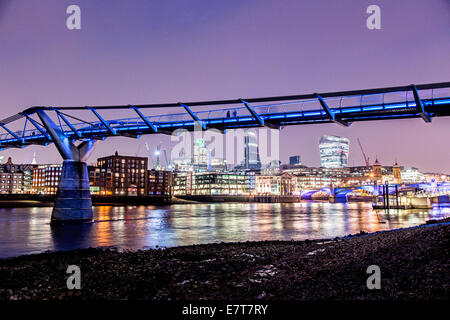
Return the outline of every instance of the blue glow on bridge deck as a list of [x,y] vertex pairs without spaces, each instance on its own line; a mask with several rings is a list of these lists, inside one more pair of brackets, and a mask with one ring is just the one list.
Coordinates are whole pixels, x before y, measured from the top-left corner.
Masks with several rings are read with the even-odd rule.
[[[333,93],[323,99],[326,104],[321,106],[318,96],[312,95],[308,98],[288,100],[291,96],[274,98],[246,99],[231,100],[230,105],[245,101],[245,107],[224,107],[220,109],[196,111],[189,115],[187,113],[180,113],[145,116],[141,113],[141,117],[108,120],[101,118],[106,122],[98,121],[91,121],[62,124],[58,117],[59,127],[64,135],[72,139],[107,138],[117,131],[121,134],[130,134],[136,136],[146,134],[159,133],[158,129],[163,129],[163,134],[178,129],[193,130],[198,122],[207,128],[227,129],[255,127],[263,125],[273,125],[278,126],[335,122],[350,122],[359,121],[427,117],[450,116],[450,83],[441,83],[418,86],[419,94],[424,92],[420,90],[431,90],[431,99],[420,100],[424,107],[429,108],[421,111],[417,106],[416,101],[409,101],[411,96],[410,87],[391,88],[366,90],[360,90],[353,96],[349,90],[346,95],[337,95]],[[26,116],[24,129],[20,131],[10,131],[9,123],[25,117],[23,113],[14,116],[1,121],[2,126],[9,124],[5,129],[10,132],[0,134],[0,144],[1,148],[16,147],[32,144],[47,144],[52,142],[49,136],[39,131],[46,131],[44,127],[36,127],[36,122],[33,129],[27,129],[27,120],[37,111],[30,111]],[[84,121],[66,114],[67,110],[86,110],[82,107],[64,108],[55,108],[35,107],[42,108],[47,112],[53,111],[64,112],[65,118],[70,117],[79,121]],[[114,109],[139,109],[148,107],[144,105],[138,107],[132,106],[90,107],[95,110]],[[386,96],[391,99],[390,93],[405,97],[385,103]],[[205,106],[210,103],[199,103],[186,103],[190,110],[200,105]],[[225,105],[226,101],[211,101],[211,105]],[[258,100],[272,103],[261,105],[253,105]],[[317,109],[302,109],[306,105],[317,106]],[[241,114],[250,112],[255,114]],[[430,96],[428,91],[425,96]]]

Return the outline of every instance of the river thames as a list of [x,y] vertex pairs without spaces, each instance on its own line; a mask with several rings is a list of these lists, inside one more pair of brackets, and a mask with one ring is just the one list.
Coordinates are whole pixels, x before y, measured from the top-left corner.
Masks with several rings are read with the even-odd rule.
[[50,250],[54,251],[93,247],[114,247],[120,249],[142,249],[223,242],[274,240],[297,240],[331,238],[359,233],[360,231],[371,232],[414,226],[424,223],[430,219],[438,219],[450,216],[450,205],[435,206],[428,210],[390,210],[390,213],[372,210],[371,203],[349,203],[303,202],[299,203],[226,203],[182,204],[163,206],[94,206],[94,223],[50,225],[51,208],[0,208],[0,258],[39,253]]

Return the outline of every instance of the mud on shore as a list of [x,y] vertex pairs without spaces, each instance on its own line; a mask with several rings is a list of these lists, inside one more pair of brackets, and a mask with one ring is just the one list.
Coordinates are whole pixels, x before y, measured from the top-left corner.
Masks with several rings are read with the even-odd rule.
[[[24,256],[16,258],[0,260],[0,300],[43,299],[57,300],[76,299],[131,299],[172,300],[273,299],[278,300],[301,299],[343,299],[347,300],[362,299],[402,300],[419,299],[449,299],[449,269],[450,225],[441,223],[413,228],[318,241],[277,241],[211,244],[160,249],[121,252],[111,249],[89,249]],[[66,286],[68,276],[66,272],[68,265],[78,265],[81,270],[81,290],[68,290]],[[369,265],[378,265],[381,270],[381,290],[369,290],[365,284],[369,275],[366,271]]]

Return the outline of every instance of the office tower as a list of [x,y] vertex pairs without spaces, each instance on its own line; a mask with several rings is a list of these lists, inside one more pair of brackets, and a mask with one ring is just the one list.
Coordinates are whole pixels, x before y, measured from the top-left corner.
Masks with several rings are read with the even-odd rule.
[[258,148],[256,132],[253,130],[248,130],[244,138],[244,155],[243,168],[246,169],[256,170],[261,169],[261,163],[259,153],[259,148]]
[[290,156],[289,159],[289,164],[292,165],[301,165],[301,157],[300,155],[296,155],[294,156]]
[[349,151],[349,141],[347,138],[335,136],[327,136],[325,135],[321,137],[319,144],[320,156],[321,162],[321,166],[327,168],[342,168],[347,167]]
[[206,147],[205,141],[202,139],[196,139],[194,146],[193,155],[193,162],[194,170],[199,171],[206,171],[208,166],[208,151]]

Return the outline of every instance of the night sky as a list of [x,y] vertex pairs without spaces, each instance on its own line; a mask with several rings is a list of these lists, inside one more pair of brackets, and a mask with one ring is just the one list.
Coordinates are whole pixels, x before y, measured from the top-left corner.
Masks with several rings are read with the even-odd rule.
[[[450,81],[450,0],[325,1],[235,0],[186,0],[182,1],[146,0],[71,1],[59,0],[0,0],[0,120],[33,105],[69,106],[134,104],[257,97],[359,89]],[[377,155],[383,165],[392,165],[396,158],[400,165],[417,167],[423,171],[438,171],[450,173],[450,118],[438,118],[428,125],[420,119],[355,123],[348,129],[333,124],[289,127],[282,130],[280,152],[282,161],[287,161],[289,155],[300,154],[305,165],[319,166],[318,142],[322,134],[340,135],[350,139],[349,165],[363,165],[363,159],[356,140],[358,136],[371,160]],[[111,138],[99,144],[91,159],[112,154],[117,148],[121,154],[147,154],[143,143],[148,142],[153,147],[161,141],[166,142],[170,139],[160,134],[135,140],[124,138]],[[30,162],[35,151],[39,163],[54,163],[62,161],[52,145],[48,147],[28,147],[22,150],[10,149],[1,152],[5,157],[12,156],[15,163]],[[66,7],[74,3],[81,7],[82,30],[67,30],[66,25]],[[381,30],[367,30],[366,25],[366,7],[374,3],[381,7]]]

